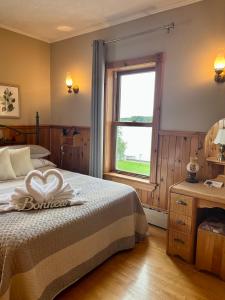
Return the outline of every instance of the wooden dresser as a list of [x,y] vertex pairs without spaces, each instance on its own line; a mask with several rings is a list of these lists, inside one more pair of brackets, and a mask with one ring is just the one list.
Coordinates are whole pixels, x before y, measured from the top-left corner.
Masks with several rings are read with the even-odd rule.
[[196,211],[196,205],[193,197],[182,194],[171,192],[170,195],[169,207],[169,211],[168,238],[168,254],[177,255],[181,257],[188,262],[193,263],[193,250],[195,238],[195,229],[196,215],[195,217]]
[[[191,263],[195,263],[195,254],[196,246],[197,228],[202,216],[200,208],[212,208],[219,207],[225,209],[225,187],[219,189],[207,187],[202,183],[193,184],[183,181],[170,187],[169,204],[168,233],[167,246],[167,253],[170,255],[175,255],[180,257],[187,262]],[[225,179],[224,175],[221,175],[215,180],[224,181]]]

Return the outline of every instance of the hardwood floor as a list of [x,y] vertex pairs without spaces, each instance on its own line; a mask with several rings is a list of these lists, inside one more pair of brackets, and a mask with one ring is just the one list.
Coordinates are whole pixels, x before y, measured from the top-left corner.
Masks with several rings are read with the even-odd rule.
[[177,258],[168,257],[165,252],[166,246],[166,231],[152,226],[149,227],[150,237],[143,242],[136,245],[135,249],[119,253],[110,259],[63,292],[55,299],[60,300],[137,300],[174,300],[178,299],[187,300],[191,299],[200,300],[225,300],[225,282],[211,275],[199,272],[191,265],[189,265]]

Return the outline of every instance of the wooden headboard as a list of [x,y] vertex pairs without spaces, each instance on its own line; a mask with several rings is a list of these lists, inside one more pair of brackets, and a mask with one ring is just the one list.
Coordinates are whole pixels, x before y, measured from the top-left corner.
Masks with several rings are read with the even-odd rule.
[[[35,144],[39,145],[40,141],[40,129],[39,118],[39,114],[37,111],[36,115],[35,130],[33,131],[27,131],[16,128],[13,126],[9,126],[1,124],[0,125],[0,146],[14,145],[19,144],[28,144],[28,136],[33,135],[35,136]],[[17,138],[17,137],[20,137],[19,142]]]

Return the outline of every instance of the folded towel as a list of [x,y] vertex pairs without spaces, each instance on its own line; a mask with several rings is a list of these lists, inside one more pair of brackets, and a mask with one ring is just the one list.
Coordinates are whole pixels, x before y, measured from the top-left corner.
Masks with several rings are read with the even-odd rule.
[[15,206],[8,204],[4,204],[6,205],[1,205],[0,208],[0,212],[5,212],[17,210],[15,207]]
[[[32,171],[26,176],[25,181],[25,188],[20,188],[22,187],[15,188],[13,195],[6,195],[0,196],[0,211],[17,210],[25,210],[47,208],[68,206],[69,205],[79,205],[84,203],[84,201],[75,199],[73,198],[80,193],[80,189],[73,190],[69,184],[64,182],[63,176],[59,171],[55,169],[51,169],[43,173],[37,170]],[[54,180],[49,181],[50,176]],[[38,183],[37,178],[39,181]]]
[[[27,175],[25,179],[25,183],[26,189],[31,196],[38,202],[40,203],[44,201],[52,201],[56,192],[60,191],[64,183],[63,177],[61,173],[57,170],[53,169],[50,169],[42,174],[40,171],[36,170],[32,171]],[[48,183],[47,181],[50,176],[54,176],[54,179],[50,182]],[[42,185],[36,181],[37,178],[41,181]]]
[[[68,199],[73,197],[73,191],[71,187],[67,184],[64,183],[64,180],[62,175],[58,170],[54,169],[50,169],[43,173],[43,174],[39,171],[35,170],[30,172],[25,179],[25,183],[26,189],[31,196],[39,203],[43,202],[44,201],[52,201],[56,200],[57,194],[61,194],[65,192],[63,191],[69,192],[69,195],[67,192]],[[52,181],[48,182],[49,177],[53,177]],[[38,182],[36,180],[37,178],[41,181],[42,185]]]
[[0,205],[8,204],[10,201],[11,195],[9,194],[3,194],[1,195],[0,196]]
[[3,211],[9,211],[13,209],[13,205],[11,204],[10,203],[11,195],[9,194],[3,194],[1,195],[0,196],[0,212]]
[[[83,205],[86,201],[80,199],[62,200],[61,199],[60,203],[56,201],[50,202],[37,203],[33,202],[32,205],[29,205],[26,207],[23,205],[27,203],[30,204],[30,201],[34,201],[32,197],[24,197],[26,198],[21,198],[20,201],[22,203],[17,202],[16,206],[11,203],[5,204],[0,205],[0,214],[1,212],[20,211],[28,211],[34,209],[43,209],[60,207],[71,206],[76,206]],[[62,205],[59,204],[61,203]]]

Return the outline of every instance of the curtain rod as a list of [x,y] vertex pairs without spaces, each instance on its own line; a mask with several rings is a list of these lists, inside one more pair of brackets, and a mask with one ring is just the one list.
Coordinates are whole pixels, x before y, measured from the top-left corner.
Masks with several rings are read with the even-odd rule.
[[145,34],[152,33],[159,30],[166,30],[168,34],[169,33],[175,28],[175,24],[173,21],[172,23],[165,25],[157,27],[141,32],[125,36],[115,39],[109,40],[104,42],[104,44],[109,44],[118,42],[132,38],[140,36]]

